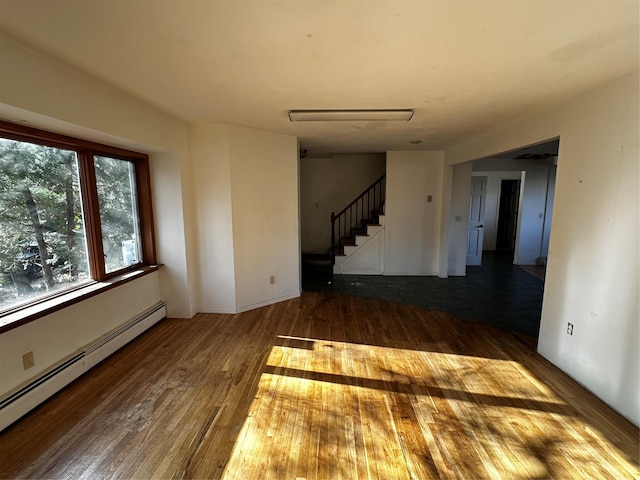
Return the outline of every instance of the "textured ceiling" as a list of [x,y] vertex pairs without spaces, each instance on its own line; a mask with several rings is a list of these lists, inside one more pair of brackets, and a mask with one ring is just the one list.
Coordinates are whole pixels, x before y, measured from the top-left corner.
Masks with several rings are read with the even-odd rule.
[[[71,64],[112,85],[189,122],[221,122],[299,136],[301,146],[314,153],[333,152],[367,152],[417,148],[408,141],[421,140],[420,149],[441,148],[534,109],[544,108],[639,68],[639,1],[547,1],[543,0],[483,1],[331,1],[99,0],[0,0],[0,28],[21,42]],[[414,118],[409,122],[380,122],[290,123],[286,112],[291,109],[325,109],[330,108],[415,108]]]

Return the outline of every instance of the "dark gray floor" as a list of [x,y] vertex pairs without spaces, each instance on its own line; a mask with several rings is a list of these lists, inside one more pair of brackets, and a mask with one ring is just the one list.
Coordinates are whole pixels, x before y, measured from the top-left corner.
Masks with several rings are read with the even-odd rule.
[[451,313],[465,318],[489,324],[537,339],[539,329],[544,282],[512,264],[513,252],[484,252],[482,267],[467,267],[467,275],[463,277],[452,277],[445,279],[429,276],[332,275],[329,257],[303,255],[303,290],[365,296],[399,302]]

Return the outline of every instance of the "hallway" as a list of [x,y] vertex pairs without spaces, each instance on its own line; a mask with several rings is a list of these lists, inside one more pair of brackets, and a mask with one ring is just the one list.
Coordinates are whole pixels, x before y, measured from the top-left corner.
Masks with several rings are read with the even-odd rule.
[[467,266],[467,276],[443,279],[433,276],[398,276],[332,275],[329,258],[303,259],[303,291],[327,292],[378,298],[445,312],[461,317],[492,325],[513,332],[538,339],[544,282],[512,263],[513,253],[488,251],[483,253],[483,266]]

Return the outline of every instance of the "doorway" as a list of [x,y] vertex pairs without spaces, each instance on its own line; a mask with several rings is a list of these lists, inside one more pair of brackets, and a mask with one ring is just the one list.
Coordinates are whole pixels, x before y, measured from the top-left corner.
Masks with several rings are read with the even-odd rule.
[[521,180],[503,179],[501,183],[498,213],[497,231],[496,238],[496,250],[501,251],[509,250],[513,251],[515,247],[517,227]]
[[[532,308],[521,306],[520,310],[528,319],[519,326],[535,333],[539,327],[545,269],[548,252],[554,197],[556,169],[558,161],[559,139],[474,160],[468,164],[457,164],[453,170],[449,261],[448,272],[450,276],[485,277],[495,280],[500,296],[483,302],[482,307],[499,312],[504,306],[517,300],[524,286],[537,294],[526,297],[539,307]],[[470,247],[479,245],[471,234],[471,222],[463,240],[461,222],[467,215],[456,216],[457,211],[467,213],[469,220],[483,220],[478,224],[483,226],[483,254],[475,256],[482,259],[477,263],[468,262],[461,269],[463,251],[469,261]],[[486,177],[485,214],[482,218],[477,213],[478,196],[474,194],[473,183],[479,184],[482,177]],[[467,212],[463,211],[464,203],[469,206]],[[470,182],[472,193],[468,194]]]

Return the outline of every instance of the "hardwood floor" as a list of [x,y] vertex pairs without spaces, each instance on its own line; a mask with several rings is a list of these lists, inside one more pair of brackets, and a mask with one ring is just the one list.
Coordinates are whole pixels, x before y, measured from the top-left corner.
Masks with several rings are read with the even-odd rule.
[[305,292],[301,298],[237,315],[201,314],[190,320],[166,319],[0,435],[0,478],[183,478],[278,479],[529,478],[638,478],[638,430],[538,355],[528,340],[489,326],[465,321],[444,313],[374,299]]

